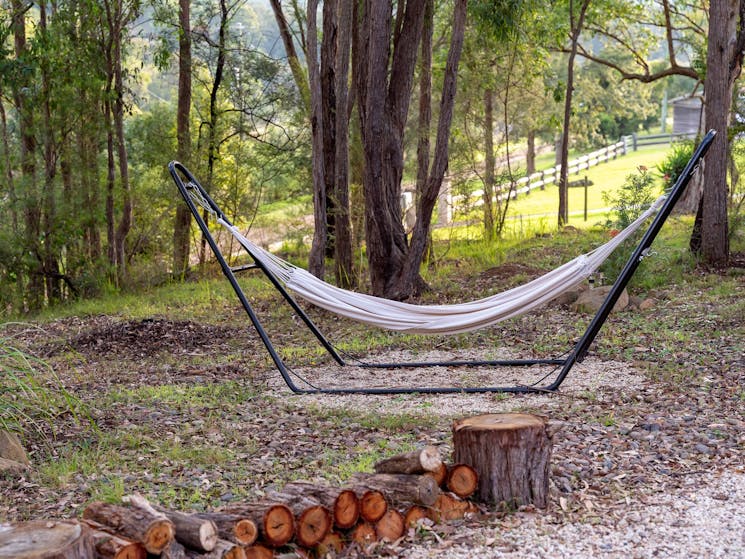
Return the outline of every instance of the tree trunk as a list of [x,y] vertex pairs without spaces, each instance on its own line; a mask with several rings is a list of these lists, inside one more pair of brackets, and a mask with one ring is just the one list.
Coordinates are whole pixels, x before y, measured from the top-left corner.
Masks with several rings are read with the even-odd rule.
[[335,274],[337,285],[347,288],[355,286],[357,281],[353,266],[352,240],[350,206],[349,169],[349,107],[350,103],[348,82],[351,47],[352,2],[340,1],[337,7],[337,19],[334,84],[335,94],[335,120],[334,191],[334,242]]
[[301,97],[306,113],[310,114],[311,110],[310,91],[309,89],[308,78],[302,68],[294,43],[293,36],[282,9],[280,0],[270,0],[270,2],[278,27],[292,75]]
[[739,1],[729,0],[725,2],[712,2],[709,9],[709,23],[706,74],[705,83],[705,120],[707,128],[712,128],[719,131],[709,151],[704,169],[704,191],[700,202],[702,206],[701,217],[701,250],[704,261],[711,266],[719,268],[727,267],[729,258],[729,245],[727,207],[727,163],[728,146],[727,129],[732,97],[732,89],[740,68],[741,54],[735,57],[733,47],[736,42]]
[[364,2],[355,66],[358,104],[365,157],[364,183],[367,251],[372,291],[378,295],[394,295],[408,248],[405,233],[401,218],[400,191],[403,168],[403,136],[410,100],[417,49],[423,26],[425,0],[412,0],[406,3],[401,31],[395,38],[391,55],[391,1],[368,0]]
[[312,135],[313,175],[314,234],[308,264],[309,272],[322,279],[325,274],[325,255],[327,240],[327,208],[326,173],[332,171],[325,168],[323,127],[324,123],[322,100],[321,74],[315,54],[317,50],[317,32],[316,17],[318,0],[309,0],[307,7],[307,50],[310,54],[307,58],[311,105],[310,114],[311,131]]
[[398,299],[408,298],[419,293],[424,284],[419,274],[419,270],[423,259],[429,236],[432,214],[448,164],[448,153],[449,137],[456,92],[457,73],[465,32],[467,0],[456,0],[453,13],[451,42],[445,71],[433,164],[428,177],[425,191],[421,197],[417,209],[417,220],[412,235],[411,243],[395,289],[392,293]]
[[12,524],[0,531],[0,559],[17,559],[21,557],[52,559],[90,559],[96,556],[90,531],[88,527],[75,521],[50,521],[40,520],[16,524]]
[[453,426],[453,438],[456,461],[470,465],[476,470],[479,480],[479,501],[498,505],[504,503],[509,507],[533,504],[540,508],[547,508],[549,500],[549,472],[551,448],[551,441],[545,420],[537,416],[524,414],[487,414],[456,421]]
[[494,92],[492,88],[487,88],[484,94],[484,141],[485,151],[484,192],[483,196],[484,202],[484,227],[485,239],[489,241],[493,240],[495,233],[494,206],[495,168],[495,160],[493,140],[494,136],[494,128],[493,105]]
[[[180,162],[188,166],[191,162],[190,114],[192,89],[191,84],[191,49],[190,0],[179,0],[179,67],[177,113],[177,156]],[[172,272],[175,277],[183,278],[189,266],[189,257],[191,212],[184,202],[177,204],[173,236],[173,255]]]
[[535,131],[532,129],[528,131],[527,138],[526,165],[526,174],[530,175],[536,172],[536,159],[535,136]]
[[560,228],[568,223],[568,165],[569,135],[574,85],[574,63],[577,52],[579,37],[583,27],[586,13],[591,0],[578,0],[581,2],[577,18],[574,17],[574,0],[570,0],[569,6],[571,48],[567,64],[567,79],[560,153],[560,165],[558,222]]
[[144,509],[137,507],[127,507],[99,502],[93,502],[88,505],[83,514],[83,518],[94,521],[109,527],[116,533],[143,544],[148,553],[158,554],[169,545],[174,538],[174,526],[164,515],[156,515]]

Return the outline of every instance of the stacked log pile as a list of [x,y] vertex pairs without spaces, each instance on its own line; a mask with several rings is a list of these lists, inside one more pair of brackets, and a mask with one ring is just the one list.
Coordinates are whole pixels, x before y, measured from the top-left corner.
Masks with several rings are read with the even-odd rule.
[[0,559],[25,557],[37,559],[143,559],[158,557],[165,559],[255,559],[324,556],[341,552],[348,545],[358,545],[365,551],[378,542],[395,542],[424,519],[437,523],[455,520],[480,510],[469,499],[478,489],[480,501],[495,504],[548,506],[548,477],[552,435],[544,418],[522,414],[489,414],[456,421],[453,427],[456,464],[444,465],[437,448],[431,446],[376,463],[374,474],[354,474],[347,487],[337,488],[306,482],[291,482],[279,491],[270,491],[260,502],[239,504],[218,512],[189,514],[152,505],[140,496],[131,496],[121,505],[96,502],[89,504],[79,521],[39,521],[0,526]]
[[437,522],[455,519],[478,511],[476,505],[465,499],[475,492],[478,482],[474,469],[464,465],[444,466],[435,447],[428,447],[423,450],[401,455],[376,464],[376,474],[355,474],[347,487],[337,488],[304,481],[291,482],[278,491],[271,491],[259,502],[238,504],[221,511],[190,514],[151,504],[140,496],[128,496],[122,504],[95,502],[88,504],[79,521],[16,524],[0,528],[0,559],[5,558],[2,542],[11,538],[14,530],[20,538],[31,529],[37,541],[47,540],[45,551],[37,556],[58,559],[145,559],[153,556],[168,559],[260,559],[276,557],[305,557],[335,555],[352,544],[367,549],[378,542],[393,542],[403,537],[409,528],[426,519]]

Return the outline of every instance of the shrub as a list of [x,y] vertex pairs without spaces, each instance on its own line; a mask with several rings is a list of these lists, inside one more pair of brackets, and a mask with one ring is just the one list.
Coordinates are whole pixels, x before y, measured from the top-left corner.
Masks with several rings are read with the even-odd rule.
[[663,177],[664,185],[666,190],[672,187],[684,169],[692,155],[695,147],[693,142],[686,141],[673,144],[671,152],[666,157],[656,168]]
[[656,200],[656,179],[646,167],[639,166],[638,173],[629,175],[620,189],[613,195],[607,192],[603,193],[603,202],[610,206],[612,212],[605,223],[608,228],[615,228],[622,229],[626,227],[644,212]]

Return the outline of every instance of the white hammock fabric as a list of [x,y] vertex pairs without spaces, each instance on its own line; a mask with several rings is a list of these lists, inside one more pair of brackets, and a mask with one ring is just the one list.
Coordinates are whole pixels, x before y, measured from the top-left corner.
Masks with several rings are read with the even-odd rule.
[[527,283],[497,294],[468,303],[448,305],[417,305],[350,291],[329,284],[311,274],[305,269],[292,265],[253,243],[242,234],[238,228],[221,219],[217,219],[246,249],[287,287],[299,296],[313,304],[337,314],[371,325],[390,330],[414,333],[461,333],[488,326],[526,312],[553,299],[591,275],[614,250],[638,229],[647,218],[656,213],[666,198],[662,196],[636,220],[603,245],[566,263],[542,276]]

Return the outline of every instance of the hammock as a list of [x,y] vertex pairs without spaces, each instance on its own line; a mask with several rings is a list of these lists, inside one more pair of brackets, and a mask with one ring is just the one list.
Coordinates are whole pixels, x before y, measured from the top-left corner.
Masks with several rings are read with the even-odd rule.
[[[186,167],[174,161],[169,164],[169,171],[179,191],[285,383],[296,394],[488,393],[493,392],[528,393],[554,391],[558,389],[575,363],[582,361],[618,299],[643,259],[649,255],[650,247],[717,134],[712,130],[703,139],[666,197],[660,198],[633,223],[605,244],[524,285],[473,302],[453,305],[413,305],[344,290],[326,283],[302,269],[288,263],[249,241],[228,219]],[[552,299],[591,274],[615,248],[630,236],[656,211],[654,218],[611,288],[602,305],[572,350],[559,358],[474,361],[356,363],[360,367],[381,369],[440,366],[553,366],[557,377],[547,385],[539,386],[549,375],[531,384],[510,386],[333,387],[317,387],[287,368],[234,275],[239,271],[255,267],[261,270],[332,358],[341,366],[348,365],[333,345],[329,342],[285,288],[289,288],[312,303],[336,313],[384,328],[408,332],[449,333],[462,332],[489,325],[524,312]],[[223,255],[199,209],[204,208],[236,238],[253,259],[253,264],[232,268]],[[305,383],[307,388],[297,386],[296,378]]]
[[237,227],[220,218],[218,220],[254,258],[258,260],[287,287],[308,302],[339,315],[371,325],[390,330],[412,333],[461,333],[485,327],[526,312],[552,299],[581,282],[594,272],[614,250],[636,231],[648,218],[659,210],[667,197],[661,196],[631,224],[605,244],[588,253],[581,255],[544,275],[525,284],[491,296],[467,303],[448,305],[417,305],[349,291],[327,283],[305,270],[283,260],[250,241]]

